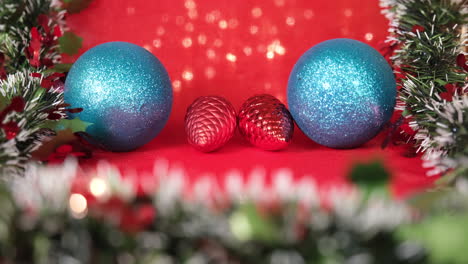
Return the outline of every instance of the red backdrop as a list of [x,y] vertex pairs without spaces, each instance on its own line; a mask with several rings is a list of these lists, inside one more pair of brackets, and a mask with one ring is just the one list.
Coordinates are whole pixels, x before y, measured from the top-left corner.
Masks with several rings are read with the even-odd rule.
[[183,128],[183,119],[187,106],[197,97],[203,95],[223,95],[238,108],[247,97],[260,93],[270,93],[285,102],[287,79],[294,64],[301,54],[315,44],[331,38],[353,38],[367,43],[375,47],[384,40],[387,34],[388,21],[381,15],[377,0],[332,0],[328,1],[294,0],[218,0],[214,1],[186,0],[149,1],[145,0],[115,0],[111,1],[95,0],[89,8],[68,18],[70,28],[84,38],[83,52],[100,43],[111,41],[128,41],[145,47],[158,57],[166,67],[173,83],[174,95],[174,107],[169,123],[157,138],[142,148],[129,153],[112,153],[98,152],[88,164],[93,164],[96,160],[105,159],[118,166],[124,171],[151,172],[155,159],[166,159],[171,167],[182,167],[190,179],[208,175],[220,180],[225,174],[234,169],[247,177],[254,169],[262,168],[269,174],[284,168],[295,177],[313,177],[321,186],[346,182],[346,175],[354,162],[378,158],[383,160],[393,176],[394,189],[399,196],[429,184],[433,180],[426,177],[419,158],[406,158],[402,156],[402,149],[396,147],[380,150],[383,134],[360,148],[351,150],[334,150],[319,146],[308,139],[297,128],[290,148],[279,152],[267,152],[250,147],[237,134],[232,141],[218,152],[207,154],[199,153],[186,144]]

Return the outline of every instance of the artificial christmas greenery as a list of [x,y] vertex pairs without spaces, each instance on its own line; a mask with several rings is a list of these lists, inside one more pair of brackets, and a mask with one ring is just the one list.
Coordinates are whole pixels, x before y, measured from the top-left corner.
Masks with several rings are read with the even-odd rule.
[[60,2],[48,0],[5,0],[0,3],[0,122],[0,179],[23,175],[25,164],[30,161],[31,153],[39,147],[48,137],[52,136],[56,133],[49,128],[54,126],[50,124],[64,118],[67,105],[63,102],[62,81],[64,74],[56,72],[62,70],[66,65],[60,64],[62,52],[76,51],[77,44],[80,45],[80,40],[70,32],[62,33],[67,30],[64,20],[67,11],[62,8]]
[[433,167],[431,174],[441,174],[453,169],[451,178],[460,175],[468,175],[468,104],[467,91],[468,65],[466,65],[465,50],[467,43],[467,33],[462,30],[467,27],[468,11],[467,1],[449,0],[382,0],[381,5],[386,8],[385,13],[390,20],[390,29],[391,35],[388,41],[396,50],[392,58],[395,67],[400,76],[399,83],[401,89],[399,93],[400,103],[396,108],[403,111],[403,115],[410,127],[410,136],[417,146],[419,151],[424,152],[423,158],[426,162],[426,166]]
[[[389,174],[379,162],[357,166],[349,173],[352,185],[323,192],[308,178],[296,182],[287,175],[277,174],[269,186],[264,179],[250,179],[243,185],[241,179],[227,177],[220,187],[218,182],[200,180],[188,186],[181,171],[171,169],[163,161],[155,164],[155,175],[137,193],[134,185],[115,168],[101,163],[95,171],[83,171],[73,160],[57,166],[28,163],[31,152],[38,147],[65,115],[66,107],[61,90],[63,75],[69,65],[60,64],[60,52],[75,52],[81,40],[67,30],[63,19],[66,11],[75,12],[90,4],[90,0],[4,0],[0,4],[0,175],[7,180],[0,188],[0,263],[294,263],[348,263],[406,263],[467,264],[468,183],[461,177],[448,186],[422,193],[408,200],[393,200],[389,194]],[[466,88],[467,67],[463,50],[467,42],[461,28],[466,24],[467,2],[454,0],[381,0],[391,24],[390,45],[395,48],[394,63],[400,77],[400,108],[411,142],[420,147],[429,166],[435,166],[434,173],[449,172],[454,176],[466,174],[468,139],[466,110],[468,103]]]

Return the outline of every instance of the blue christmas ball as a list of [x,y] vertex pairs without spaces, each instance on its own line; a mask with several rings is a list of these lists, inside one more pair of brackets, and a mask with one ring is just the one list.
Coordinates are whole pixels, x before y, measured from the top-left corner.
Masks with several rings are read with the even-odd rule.
[[396,82],[391,68],[385,59],[374,49],[368,45],[352,39],[333,39],[321,43],[313,47],[303,54],[294,67],[290,76],[288,84],[288,102],[291,113],[300,129],[312,140],[322,145],[334,148],[353,148],[363,144],[375,136],[392,116],[396,100]]
[[93,140],[110,151],[129,151],[137,148],[152,140],[162,129],[166,123],[171,111],[173,98],[171,82],[165,68],[157,58],[145,49],[134,44],[123,42],[109,42],[95,47],[83,54],[73,65],[66,79],[64,95],[65,101],[73,107],[84,108],[82,112],[75,114],[71,114],[71,118],[78,117],[82,120],[91,124],[86,130]]

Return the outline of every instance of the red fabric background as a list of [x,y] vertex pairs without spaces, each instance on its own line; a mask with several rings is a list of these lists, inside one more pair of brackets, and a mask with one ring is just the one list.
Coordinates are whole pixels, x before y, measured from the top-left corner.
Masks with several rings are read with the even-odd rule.
[[93,164],[101,158],[119,166],[124,171],[151,172],[155,159],[166,159],[172,167],[182,167],[191,180],[207,175],[220,180],[229,170],[236,169],[247,177],[254,168],[264,168],[268,174],[286,167],[296,178],[312,177],[321,185],[332,185],[346,182],[347,172],[356,161],[382,159],[392,173],[394,190],[397,195],[403,195],[429,185],[434,180],[426,177],[419,158],[406,158],[402,156],[403,149],[395,147],[381,150],[382,135],[356,150],[334,150],[317,145],[304,136],[297,128],[291,145],[288,149],[278,152],[267,152],[253,148],[244,142],[238,134],[227,146],[215,153],[205,154],[198,152],[186,144],[183,128],[183,119],[187,106],[197,97],[203,95],[223,95],[238,108],[249,96],[260,93],[270,93],[285,102],[287,79],[294,64],[301,54],[315,44],[328,39],[344,37],[363,41],[375,47],[387,36],[387,20],[381,15],[377,0],[344,0],[322,1],[300,0],[222,0],[212,1],[190,0],[151,1],[143,0],[115,0],[111,1],[95,0],[88,9],[79,14],[71,15],[68,19],[71,29],[84,38],[83,52],[98,44],[109,41],[128,41],[145,47],[158,57],[167,68],[174,86],[174,107],[169,123],[161,134],[149,144],[131,153],[114,153],[98,152],[87,164]]

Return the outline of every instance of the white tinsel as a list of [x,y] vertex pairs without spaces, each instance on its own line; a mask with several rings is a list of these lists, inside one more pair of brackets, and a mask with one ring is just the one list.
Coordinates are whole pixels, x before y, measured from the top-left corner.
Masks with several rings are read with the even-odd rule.
[[26,210],[40,211],[41,210],[50,210],[53,212],[62,212],[67,208],[71,185],[76,175],[78,166],[76,161],[69,160],[62,165],[56,166],[39,166],[35,164],[29,164],[26,168],[25,173],[23,177],[15,177],[11,183],[11,187],[14,198],[17,204],[22,208]]
[[437,115],[437,120],[443,121],[445,122],[434,122],[437,126],[435,137],[427,132],[429,131],[421,128],[415,136],[415,138],[421,140],[420,150],[424,152],[423,158],[425,167],[434,168],[429,173],[429,175],[436,175],[449,169],[461,166],[468,167],[468,157],[462,157],[454,159],[447,156],[447,149],[450,145],[455,144],[454,137],[454,132],[449,128],[454,127],[461,127],[467,123],[465,115],[468,108],[468,96],[455,96],[452,102],[442,102],[432,99],[427,99],[427,104]]

